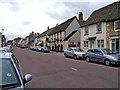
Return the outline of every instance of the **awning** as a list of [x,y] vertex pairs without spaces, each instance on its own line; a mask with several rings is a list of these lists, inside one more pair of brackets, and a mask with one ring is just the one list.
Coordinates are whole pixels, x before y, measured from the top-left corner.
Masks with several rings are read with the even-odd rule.
[[38,45],[43,45],[44,43],[45,42],[41,41],[36,44]]

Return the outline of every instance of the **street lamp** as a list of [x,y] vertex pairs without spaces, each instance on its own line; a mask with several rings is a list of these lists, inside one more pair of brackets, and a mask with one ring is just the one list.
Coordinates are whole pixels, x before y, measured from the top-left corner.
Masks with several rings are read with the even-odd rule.
[[2,36],[1,34],[2,38],[2,48],[3,46],[3,39],[4,39],[3,35],[4,29],[2,29]]

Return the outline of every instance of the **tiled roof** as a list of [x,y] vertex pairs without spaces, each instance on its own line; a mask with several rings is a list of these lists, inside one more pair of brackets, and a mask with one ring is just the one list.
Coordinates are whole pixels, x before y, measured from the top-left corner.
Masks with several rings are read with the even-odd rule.
[[39,37],[43,37],[47,35],[47,31],[45,31],[39,35],[41,36]]
[[57,33],[63,31],[65,31],[67,28],[76,17],[77,20],[77,17],[75,16],[71,18],[64,22],[59,25],[56,26],[51,29],[53,29],[52,32],[49,33],[49,35]]
[[83,22],[81,26],[84,26],[97,23],[99,22],[106,21],[107,22],[108,21],[117,20],[115,19],[120,19],[120,1],[116,2],[115,2],[111,4],[97,10],[92,13],[88,19],[84,22]]
[[78,31],[77,29],[76,31],[74,31],[67,36],[64,40],[65,41],[66,41]]
[[48,30],[44,32],[40,35],[42,37],[47,35],[51,35],[59,32],[65,31],[72,21],[76,18],[78,20],[76,16],[73,17],[64,22],[60,24],[55,26],[56,27],[51,28]]

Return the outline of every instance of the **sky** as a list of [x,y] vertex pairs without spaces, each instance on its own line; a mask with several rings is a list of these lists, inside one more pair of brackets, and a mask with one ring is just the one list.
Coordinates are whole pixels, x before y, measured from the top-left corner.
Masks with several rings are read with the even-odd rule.
[[1,33],[3,28],[4,30],[3,34],[5,35],[7,40],[11,40],[18,37],[23,37],[23,38],[29,35],[29,33],[33,31],[37,33],[41,33],[45,31],[46,31],[48,26],[51,28],[55,26],[57,25],[55,24],[60,24],[65,21],[73,17],[73,16],[77,16],[78,17],[79,12],[83,12],[84,20],[85,20],[90,16],[93,11],[119,0],[0,0],[0,31]]

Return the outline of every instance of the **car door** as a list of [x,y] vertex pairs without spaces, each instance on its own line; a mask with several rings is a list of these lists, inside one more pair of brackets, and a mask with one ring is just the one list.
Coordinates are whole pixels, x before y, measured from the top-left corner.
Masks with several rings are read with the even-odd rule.
[[103,62],[102,61],[104,57],[103,54],[99,49],[95,49],[95,56],[94,54],[95,58],[94,57],[95,61],[99,62]]
[[88,56],[89,56],[91,61],[94,61],[95,58],[94,53],[94,49],[90,49],[89,51],[88,49]]
[[69,56],[72,57],[73,57],[73,49],[71,48],[69,48]]
[[70,48],[68,48],[65,52],[67,55],[68,56],[70,56]]

